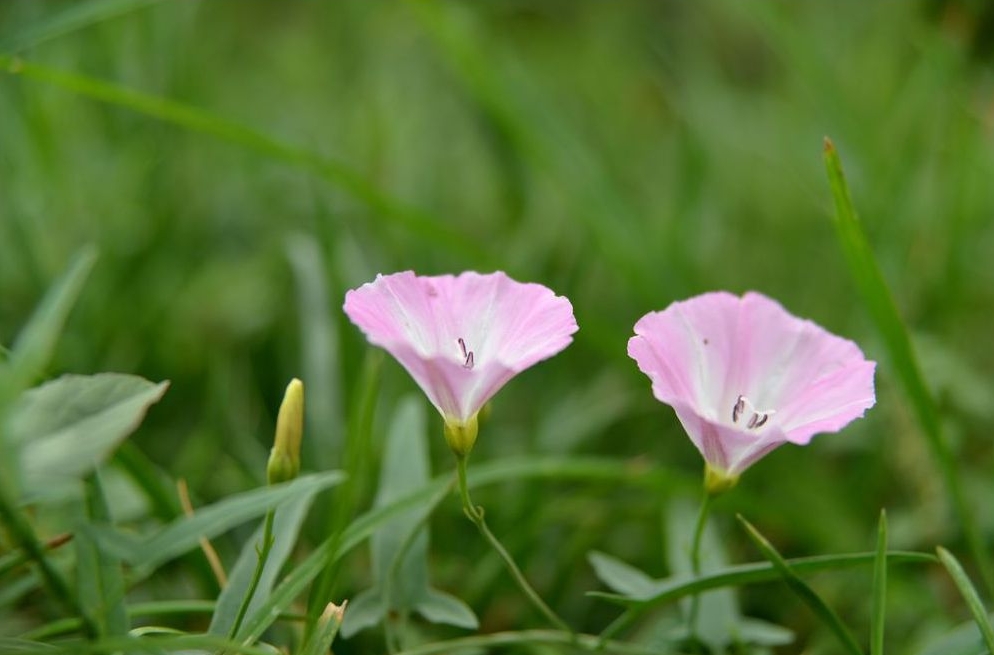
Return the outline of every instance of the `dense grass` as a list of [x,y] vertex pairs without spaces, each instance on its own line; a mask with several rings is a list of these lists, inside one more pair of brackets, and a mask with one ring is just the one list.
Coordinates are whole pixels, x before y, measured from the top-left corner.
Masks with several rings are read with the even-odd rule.
[[[382,272],[410,269],[425,273],[499,269],[549,286],[572,300],[580,328],[573,347],[515,380],[498,396],[472,459],[477,464],[518,456],[581,455],[628,462],[647,481],[515,479],[475,491],[491,524],[545,597],[573,625],[596,634],[618,614],[615,607],[584,592],[603,588],[585,559],[590,550],[605,551],[662,578],[667,573],[665,516],[675,500],[697,500],[701,459],[624,351],[633,323],[643,313],[707,289],[762,290],[792,311],[858,342],[878,366],[878,406],[840,435],[819,437],[808,448],[784,447],[757,464],[714,509],[722,541],[733,563],[763,559],[733,518],[740,511],[787,557],[874,550],[880,509],[887,508],[890,548],[933,552],[942,543],[977,573],[913,404],[834,235],[832,197],[822,162],[822,137],[830,134],[841,155],[866,234],[936,401],[960,482],[986,542],[992,539],[994,388],[994,219],[994,78],[983,45],[986,17],[969,3],[876,2],[465,2],[22,2],[0,3],[0,340],[9,345],[44,293],[85,243],[101,253],[46,373],[122,371],[173,384],[128,446],[109,466],[115,516],[139,527],[177,514],[171,480],[186,478],[197,506],[263,484],[276,407],[288,378],[299,375],[308,386],[304,469],[347,468],[351,482],[324,494],[304,529],[300,557],[371,504],[386,430],[401,395],[416,389],[399,365],[371,351],[340,310],[344,292]],[[433,514],[431,579],[476,609],[485,632],[542,626],[451,497]],[[910,652],[971,615],[940,567],[889,570],[886,635],[896,652]],[[760,585],[740,592],[745,612],[792,628],[810,652],[832,652],[832,635],[784,585]],[[808,580],[868,644],[872,572],[868,566]],[[133,590],[131,599],[214,598],[218,587],[196,551]],[[34,592],[0,605],[0,633],[13,636],[60,615],[58,607]],[[356,550],[336,572],[334,598],[351,597],[370,583],[366,553]],[[145,458],[163,474],[163,497],[153,504],[119,473]],[[432,471],[445,474],[454,466],[432,414]],[[339,653],[378,652],[383,638],[371,630],[337,646]],[[244,528],[215,542],[229,564],[251,532]],[[35,516],[42,535],[65,531],[65,510]],[[199,630],[205,619],[191,612],[159,622]],[[425,639],[463,632],[418,624]],[[73,24],[82,6],[108,10]]]

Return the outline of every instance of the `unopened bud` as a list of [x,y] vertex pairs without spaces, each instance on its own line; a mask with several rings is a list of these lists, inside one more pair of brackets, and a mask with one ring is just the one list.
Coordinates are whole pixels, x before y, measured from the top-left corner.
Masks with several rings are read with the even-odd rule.
[[478,433],[478,424],[477,417],[474,413],[468,420],[464,422],[446,417],[444,424],[444,435],[447,442],[451,449],[459,458],[463,458],[469,455],[475,443]]
[[295,479],[300,471],[300,455],[304,415],[304,396],[303,383],[295,377],[287,386],[277,419],[274,443],[267,466],[267,479],[270,485]]

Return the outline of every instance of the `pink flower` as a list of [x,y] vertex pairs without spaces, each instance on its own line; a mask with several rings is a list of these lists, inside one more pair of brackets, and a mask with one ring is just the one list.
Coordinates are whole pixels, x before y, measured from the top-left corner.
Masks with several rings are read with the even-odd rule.
[[344,312],[364,332],[370,342],[387,350],[411,375],[445,419],[447,441],[459,457],[468,454],[476,437],[478,412],[497,391],[516,374],[564,349],[572,340],[572,334],[578,329],[570,302],[540,284],[516,282],[501,271],[486,275],[468,271],[457,276],[418,276],[410,271],[377,276],[377,279],[345,294]]
[[635,336],[628,341],[628,353],[651,380],[655,398],[672,406],[688,435],[706,460],[709,483],[715,493],[734,484],[740,474],[757,460],[785,442],[805,444],[817,433],[836,432],[874,405],[874,362],[868,361],[855,343],[832,334],[812,322],[792,316],[779,303],[752,291],[740,298],[726,292],[711,292],[669,306],[665,310],[644,315],[634,326]]

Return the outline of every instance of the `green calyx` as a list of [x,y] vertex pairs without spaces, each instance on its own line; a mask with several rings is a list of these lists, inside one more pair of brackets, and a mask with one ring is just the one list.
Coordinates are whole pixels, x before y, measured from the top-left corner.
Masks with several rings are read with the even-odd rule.
[[444,436],[449,446],[457,457],[463,458],[469,455],[475,443],[478,433],[478,424],[477,415],[475,414],[465,421],[465,422],[446,417],[444,427]]

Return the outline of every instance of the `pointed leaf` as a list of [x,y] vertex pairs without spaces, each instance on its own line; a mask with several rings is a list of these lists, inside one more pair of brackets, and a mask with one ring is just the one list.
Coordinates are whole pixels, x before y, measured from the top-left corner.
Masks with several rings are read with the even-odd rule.
[[8,436],[20,453],[22,484],[22,502],[58,497],[75,491],[79,482],[110,454],[117,445],[138,427],[149,407],[160,399],[168,387],[167,381],[156,384],[139,377],[113,373],[104,373],[91,376],[66,375],[24,393],[12,408],[8,424]]
[[592,566],[599,580],[612,589],[617,592],[633,598],[650,598],[658,586],[658,581],[652,578],[647,574],[616,558],[600,552],[593,551],[588,554],[588,560]]
[[[125,595],[125,583],[119,560],[111,554],[100,549],[90,534],[79,530],[73,542],[76,550],[77,591],[80,606],[91,618],[101,637],[126,635],[129,627],[124,599]],[[91,522],[107,524],[111,521],[98,470],[86,480],[86,498],[87,514]]]
[[954,555],[944,548],[938,546],[937,551],[938,557],[957,587],[967,604],[979,629],[989,653],[994,653],[994,629],[977,591]]
[[438,624],[444,624],[467,629],[476,629],[479,625],[478,619],[473,612],[464,602],[448,593],[434,589],[429,589],[426,595],[420,600],[415,608],[417,612],[430,622]]
[[386,610],[384,600],[378,588],[374,588],[361,592],[350,601],[341,630],[342,636],[347,639],[362,630],[377,624],[386,616]]

